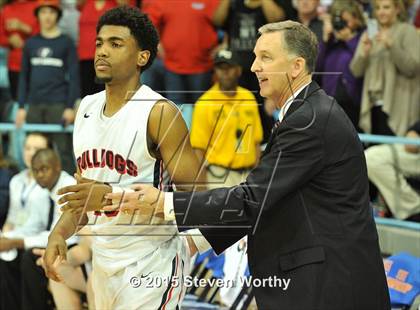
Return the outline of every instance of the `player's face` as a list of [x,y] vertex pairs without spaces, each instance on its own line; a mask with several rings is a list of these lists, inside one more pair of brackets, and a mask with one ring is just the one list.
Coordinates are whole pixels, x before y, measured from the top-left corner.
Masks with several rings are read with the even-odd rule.
[[23,153],[24,162],[26,166],[26,167],[30,168],[31,166],[31,161],[34,154],[40,149],[48,148],[47,147],[47,142],[45,138],[43,136],[37,135],[32,134],[27,137],[25,143]]
[[96,39],[95,66],[96,77],[106,83],[110,83],[118,81],[126,81],[139,73],[138,58],[139,49],[136,40],[131,34],[129,28],[123,26],[105,25],[100,30]]
[[258,79],[260,88],[260,93],[262,97],[268,98],[274,102],[278,102],[288,90],[290,87],[290,81],[289,79],[292,75],[294,61],[293,57],[286,52],[283,47],[284,46],[281,32],[273,32],[262,34],[257,41],[254,51],[255,55],[255,59],[250,70],[255,73]]
[[241,74],[241,70],[240,66],[231,65],[226,63],[222,63],[215,66],[215,73],[217,80],[219,83],[221,89],[227,91],[233,91],[237,88],[238,80]]
[[58,178],[60,173],[60,168],[56,167],[49,161],[44,158],[38,158],[34,160],[32,168],[32,172],[35,179],[38,184],[43,188],[52,189],[56,182]]

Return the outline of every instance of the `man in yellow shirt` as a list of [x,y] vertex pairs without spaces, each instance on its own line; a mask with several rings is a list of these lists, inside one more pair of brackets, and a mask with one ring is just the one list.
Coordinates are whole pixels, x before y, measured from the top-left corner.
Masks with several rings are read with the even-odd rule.
[[245,179],[250,169],[254,167],[258,162],[260,154],[260,142],[262,141],[263,133],[256,100],[253,94],[248,90],[237,85],[242,69],[237,61],[234,53],[228,50],[220,50],[216,56],[215,61],[215,74],[217,81],[212,87],[199,98],[195,105],[191,130],[191,144],[201,159],[206,158],[208,188],[231,186],[239,183]]

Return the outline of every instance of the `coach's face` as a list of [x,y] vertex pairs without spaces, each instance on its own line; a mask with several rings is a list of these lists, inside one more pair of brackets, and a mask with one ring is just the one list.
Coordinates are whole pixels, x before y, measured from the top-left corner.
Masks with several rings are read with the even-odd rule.
[[141,51],[135,39],[132,35],[129,28],[123,26],[105,25],[100,30],[96,39],[95,66],[96,77],[100,80],[106,83],[126,81],[139,73],[140,67],[143,61],[145,51]]
[[260,93],[262,97],[268,98],[281,105],[281,100],[290,90],[290,84],[292,80],[297,74],[293,57],[285,51],[281,32],[272,32],[262,34],[258,40],[254,49],[255,59],[250,70],[255,73],[258,79],[260,88]]

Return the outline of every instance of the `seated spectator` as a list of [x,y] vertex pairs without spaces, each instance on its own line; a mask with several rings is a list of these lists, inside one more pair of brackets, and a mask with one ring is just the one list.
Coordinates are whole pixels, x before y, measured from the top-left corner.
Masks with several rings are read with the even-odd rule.
[[39,187],[33,177],[31,167],[31,159],[37,150],[49,147],[49,141],[47,137],[40,133],[29,133],[25,140],[23,151],[23,160],[26,168],[11,179],[9,187],[10,197],[9,208],[6,221],[2,228],[3,232],[6,232],[14,229],[18,229],[25,224],[29,217],[32,207],[38,205],[45,206],[49,206],[48,192]]
[[368,25],[368,29],[362,36],[350,66],[352,73],[357,77],[364,77],[359,126],[362,130],[368,133],[390,135],[404,135],[409,125],[415,122],[420,114],[420,76],[419,72],[420,62],[420,38],[413,26],[405,22],[405,14],[402,0],[374,0],[374,15],[379,25],[377,29],[374,24]]
[[[47,124],[51,123],[67,125],[73,123],[75,115],[73,108],[75,102],[79,97],[79,77],[77,55],[74,43],[68,36],[61,34],[58,23],[62,13],[58,0],[39,0],[35,12],[40,24],[41,32],[27,41],[23,50],[22,65],[19,82],[19,93],[18,97],[19,109],[16,116],[16,124],[18,128],[26,121],[30,123],[40,123]],[[70,172],[74,172],[74,163],[72,152],[71,138],[69,134],[59,134],[51,134],[51,139],[55,142],[62,158],[64,169]],[[28,103],[28,114],[24,107]]]
[[318,15],[318,7],[320,4],[320,0],[297,0],[296,5],[298,21],[306,26],[313,31],[316,35],[319,42],[323,41],[322,40],[323,32],[323,23]]
[[215,59],[215,74],[218,82],[201,96],[197,102],[194,110],[191,134],[191,144],[203,163],[204,157],[207,162],[207,188],[213,188],[238,184],[245,179],[250,169],[258,163],[260,154],[260,144],[262,140],[262,130],[256,100],[250,91],[238,86],[238,81],[241,74],[241,68],[234,53],[228,50],[220,50]]
[[[22,254],[18,266],[1,262],[0,266],[2,275],[2,285],[13,294],[4,300],[19,305],[23,309],[44,309],[47,307],[48,297],[47,285],[48,281],[42,269],[36,265],[37,256],[31,252],[33,248],[45,248],[47,244],[48,238],[50,231],[60,217],[61,212],[57,203],[58,197],[56,194],[57,189],[75,183],[74,179],[66,173],[61,171],[61,167],[58,156],[52,149],[39,149],[32,158],[31,167],[34,177],[39,185],[46,188],[49,193],[47,204],[31,205],[29,218],[22,226],[7,232],[0,239],[0,252],[9,251],[15,249]],[[78,237],[73,237],[67,241],[69,245],[76,243]],[[18,299],[12,300],[12,296]]]
[[3,155],[2,145],[0,142],[0,227],[3,227],[4,223],[5,223],[9,207],[9,184],[13,174],[13,172],[8,162]]
[[[368,148],[365,152],[369,178],[375,185],[384,198],[386,205],[389,209],[394,217],[403,220],[415,220],[420,222],[420,187],[417,186],[420,184],[420,147],[413,145],[402,145],[396,144],[394,145],[379,145]],[[406,136],[412,138],[420,139],[420,120],[408,129]],[[415,181],[410,185],[410,179]]]
[[[39,149],[48,147],[48,140],[44,135],[37,133],[29,133],[26,138],[23,151],[23,156],[24,162],[27,168],[12,178],[9,185],[9,206],[6,221],[2,228],[3,234],[7,235],[8,232],[21,229],[28,220],[33,209],[37,213],[42,209],[49,209],[49,203],[48,192],[37,185],[32,175],[31,169],[30,171],[32,155]],[[24,251],[14,249],[10,251],[4,251],[0,249],[0,288],[2,292],[0,296],[0,309],[20,309],[20,290],[21,292],[20,267],[21,261]],[[0,237],[0,248],[3,246],[4,239]],[[34,226],[34,234],[39,231]]]
[[330,14],[326,14],[324,18],[323,36],[320,45],[317,67],[317,71],[321,73],[320,79],[321,87],[326,91],[328,95],[333,96],[341,106],[349,117],[356,129],[358,127],[363,79],[355,77],[352,73],[349,66],[352,59],[365,26],[363,14],[359,5],[355,2],[336,0],[331,7]]

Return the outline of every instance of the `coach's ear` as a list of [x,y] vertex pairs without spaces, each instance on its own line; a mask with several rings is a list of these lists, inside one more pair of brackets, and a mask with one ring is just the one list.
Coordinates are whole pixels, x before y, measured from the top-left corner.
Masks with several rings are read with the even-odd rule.
[[146,50],[142,50],[138,52],[137,65],[141,67],[145,66],[147,64],[150,57],[150,51]]

